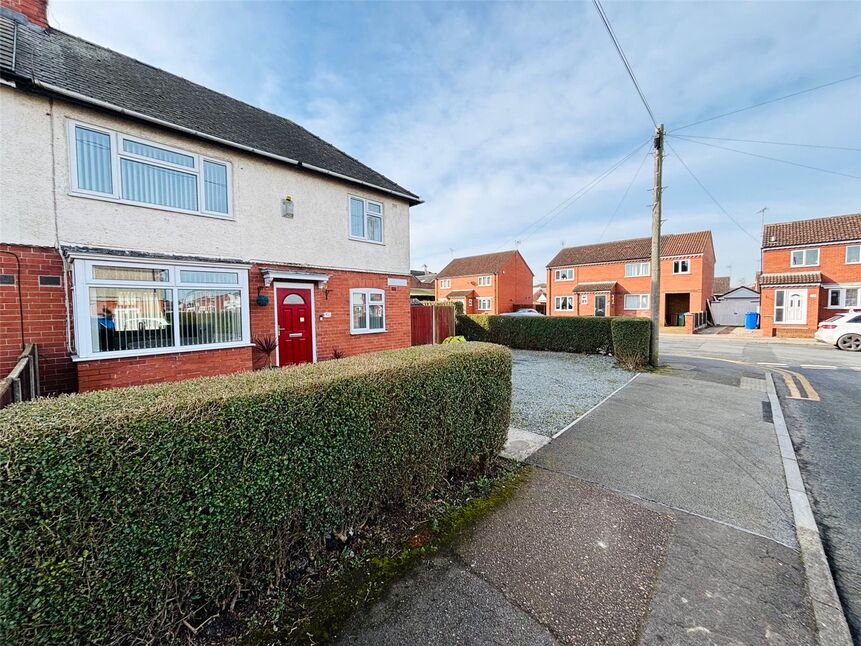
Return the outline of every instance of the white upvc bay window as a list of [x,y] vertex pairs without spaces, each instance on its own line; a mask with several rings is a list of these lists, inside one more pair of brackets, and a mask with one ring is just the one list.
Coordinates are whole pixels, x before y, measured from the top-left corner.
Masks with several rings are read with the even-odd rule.
[[352,334],[378,333],[386,331],[385,322],[385,293],[383,289],[350,289],[351,330]]
[[74,260],[74,323],[79,359],[121,357],[244,346],[250,343],[248,280],[247,268],[228,265],[182,265],[147,261],[78,258]]
[[69,132],[71,193],[75,195],[97,198],[128,204],[201,215],[225,218],[232,218],[231,195],[231,166],[228,162],[211,158],[92,125],[69,121]]

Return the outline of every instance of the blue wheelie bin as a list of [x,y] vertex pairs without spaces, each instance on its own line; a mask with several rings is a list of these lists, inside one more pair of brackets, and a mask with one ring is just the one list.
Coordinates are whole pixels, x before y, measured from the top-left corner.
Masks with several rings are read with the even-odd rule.
[[755,312],[746,312],[745,317],[745,329],[754,330],[758,328],[759,324],[759,313]]

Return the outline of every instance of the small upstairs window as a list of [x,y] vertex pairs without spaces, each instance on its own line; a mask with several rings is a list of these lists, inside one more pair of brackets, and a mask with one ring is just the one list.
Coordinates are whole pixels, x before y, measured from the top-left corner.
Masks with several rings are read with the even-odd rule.
[[566,268],[564,269],[559,269],[555,270],[555,280],[560,281],[569,281],[574,279],[574,268]]
[[489,276],[479,276],[477,281],[477,285],[480,286],[489,286],[491,285],[492,277],[488,275]]
[[449,279],[442,279],[439,281],[439,285],[440,289],[449,289],[451,286],[451,280]]
[[625,277],[631,277],[650,276],[650,262],[635,262],[633,263],[626,263],[624,273]]
[[690,274],[690,259],[679,259],[673,261],[673,274]]
[[383,208],[381,203],[353,196],[349,197],[350,237],[354,239],[380,243],[383,241]]
[[856,264],[861,263],[861,245],[850,245],[846,247],[845,260],[846,264]]
[[791,267],[819,266],[819,249],[807,249],[803,250],[796,250],[791,252]]

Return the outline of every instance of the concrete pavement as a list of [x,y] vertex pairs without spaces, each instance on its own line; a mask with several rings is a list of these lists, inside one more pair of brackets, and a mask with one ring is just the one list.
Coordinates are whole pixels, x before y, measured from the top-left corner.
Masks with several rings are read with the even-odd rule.
[[415,573],[365,615],[356,617],[340,634],[343,643],[409,643],[408,635],[420,635],[423,643],[497,643],[502,626],[511,625],[509,643],[546,643],[547,637],[569,644],[661,644],[744,643],[815,644],[816,631],[797,545],[779,451],[764,390],[755,387],[762,371],[736,366],[713,370],[693,362],[663,374],[641,375],[587,417],[529,458],[536,470],[507,504],[479,523],[455,548],[442,568],[462,572],[464,594],[477,594],[478,602],[461,603],[459,591],[440,611],[440,600],[453,593],[446,576],[422,583],[422,571]]
[[825,344],[804,345],[775,342],[746,342],[724,337],[713,340],[698,336],[661,339],[663,359],[675,368],[696,361],[688,357],[693,355],[748,362],[751,366],[715,363],[709,372],[730,375],[737,369],[753,370],[757,367],[785,367],[807,379],[820,396],[818,401],[794,398],[784,379],[776,378],[775,382],[790,434],[837,588],[854,640],[861,644],[861,494],[861,368],[861,353],[844,352]]

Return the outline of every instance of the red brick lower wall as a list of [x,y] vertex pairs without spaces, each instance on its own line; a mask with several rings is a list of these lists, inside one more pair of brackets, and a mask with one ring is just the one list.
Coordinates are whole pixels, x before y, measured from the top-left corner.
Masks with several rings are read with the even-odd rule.
[[[13,285],[0,284],[0,378],[12,370],[25,343],[37,343],[40,356],[39,368],[42,393],[47,395],[175,380],[247,370],[265,365],[265,356],[251,348],[211,350],[72,362],[68,348],[73,340],[73,332],[67,329],[66,301],[63,286],[39,286],[39,276],[63,277],[63,260],[56,249],[1,244],[0,274],[15,276]],[[317,360],[409,346],[411,342],[409,286],[388,287],[388,277],[406,278],[405,276],[320,269],[331,277],[324,288],[317,286],[313,289],[316,317]],[[375,288],[384,290],[386,295],[386,332],[355,335],[350,333],[349,291],[354,288]],[[255,265],[249,271],[249,287],[251,338],[275,334],[274,284],[264,287],[260,267]],[[269,296],[269,304],[263,307],[256,304],[257,290]],[[308,271],[304,268],[267,265],[271,268]],[[20,320],[23,309],[24,335],[22,340]],[[66,284],[72,285],[70,274]],[[23,308],[19,306],[19,290]]]
[[[314,322],[317,342],[317,361],[332,359],[336,351],[342,356],[411,346],[411,331],[409,286],[397,287],[388,286],[388,277],[406,278],[406,276],[320,269],[330,277],[325,289],[315,285],[313,292],[316,318]],[[354,335],[350,333],[350,288],[377,288],[385,291],[385,312],[386,332]],[[275,336],[275,306],[274,289],[276,285],[289,287],[290,283],[273,283],[266,288],[258,266],[253,266],[249,272],[249,287],[251,302],[251,337]],[[269,296],[269,304],[261,307],[255,303],[259,288],[259,293]],[[284,270],[309,271],[305,268],[266,264],[268,268]],[[265,363],[265,357],[260,357],[260,352],[255,352],[255,366]],[[328,312],[329,318],[323,315]]]
[[174,353],[159,355],[82,361],[77,363],[79,392],[127,386],[159,383],[246,371],[252,368],[252,347]]
[[[39,354],[40,388],[43,395],[52,395],[65,392],[74,392],[77,388],[76,371],[70,359],[67,344],[67,328],[66,303],[62,286],[39,286],[39,276],[59,277],[62,285],[63,263],[59,252],[53,248],[0,244],[0,274],[13,276],[14,284],[0,284],[0,377],[5,377],[15,365],[24,343],[37,343]],[[21,317],[23,313],[23,339],[21,329]]]

